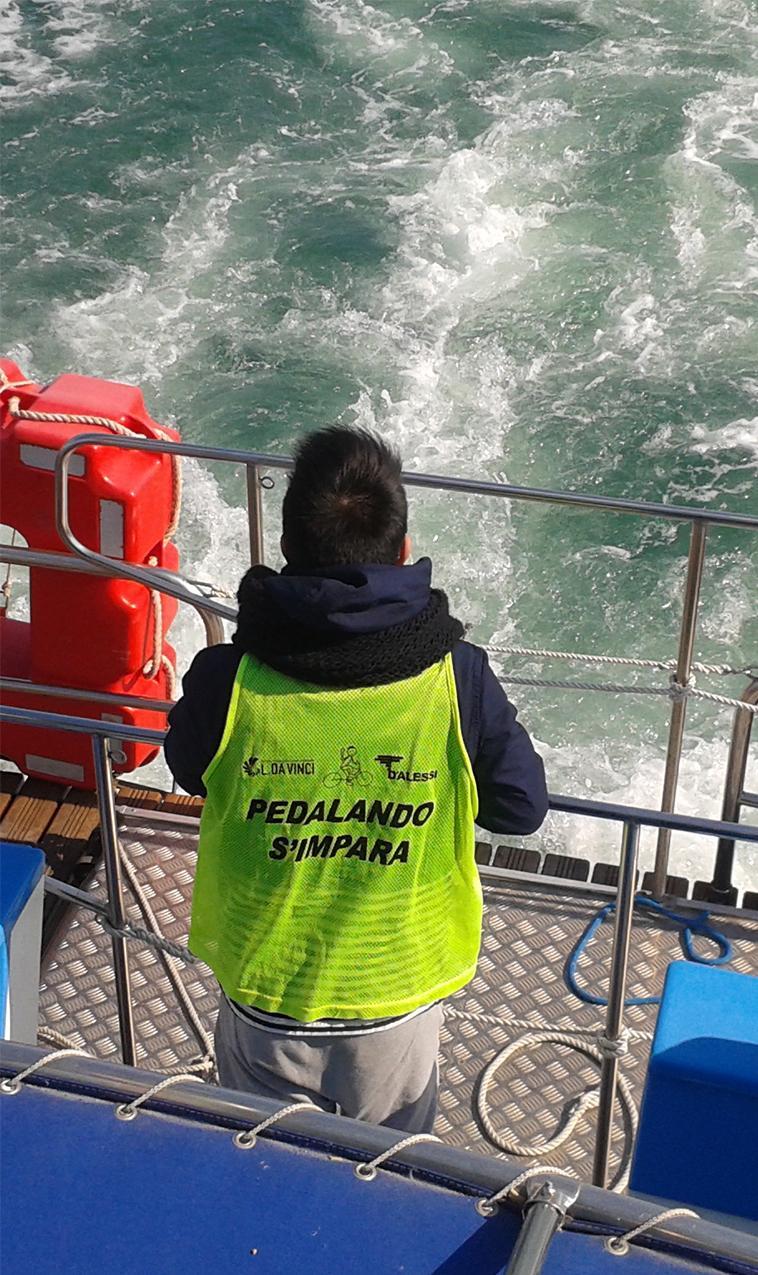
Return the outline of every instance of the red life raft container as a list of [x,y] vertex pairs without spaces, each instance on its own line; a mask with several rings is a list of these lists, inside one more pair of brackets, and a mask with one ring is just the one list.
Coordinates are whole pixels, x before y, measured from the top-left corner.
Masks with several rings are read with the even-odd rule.
[[[30,566],[30,622],[9,619],[0,610],[0,675],[81,690],[81,697],[64,699],[15,689],[2,693],[5,704],[160,729],[166,725],[164,712],[110,704],[88,699],[88,690],[149,699],[173,698],[176,656],[164,637],[178,609],[176,601],[135,582]],[[79,375],[63,375],[44,388],[25,380],[17,365],[0,359],[0,519],[23,537],[30,549],[70,553],[55,531],[54,467],[57,450],[75,434],[100,432],[179,440],[176,431],[160,427],[148,416],[140,389]],[[170,456],[91,446],[73,455],[69,478],[71,530],[84,544],[110,557],[134,563],[178,569],[178,552],[170,541],[178,516],[179,490],[178,469]],[[5,723],[0,752],[29,776],[58,779],[77,788],[95,788],[90,737]],[[152,759],[158,751],[151,745],[114,740],[112,754],[116,771],[130,771]]]

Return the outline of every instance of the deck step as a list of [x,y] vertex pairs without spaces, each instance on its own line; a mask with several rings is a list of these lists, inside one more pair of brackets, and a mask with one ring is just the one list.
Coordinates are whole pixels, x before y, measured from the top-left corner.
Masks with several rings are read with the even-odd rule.
[[[665,895],[683,899],[688,898],[689,888],[689,883],[686,878],[682,877],[670,875],[666,877]],[[652,871],[644,872],[641,890],[648,894],[653,894],[653,883],[654,875]]]
[[204,802],[202,798],[178,793],[171,793],[164,796],[160,806],[161,813],[168,813],[199,818],[202,813]]
[[514,871],[529,873],[538,873],[540,865],[540,855],[538,851],[529,848],[500,845],[496,848],[493,862],[494,866]]
[[[591,879],[593,883],[614,888],[618,886],[619,869],[618,864],[596,863],[593,869]],[[639,871],[635,876],[635,890],[638,886],[639,882]]]
[[492,860],[493,848],[489,842],[477,841],[475,844],[475,859],[478,865],[489,866]]
[[[714,902],[714,897],[712,893],[712,884],[706,881],[696,880],[693,885],[692,899],[703,902]],[[719,895],[716,901],[731,906],[737,906],[738,890],[733,886],[723,893]]]
[[135,808],[153,810],[158,810],[166,794],[156,789],[128,784],[119,784],[117,789],[116,798],[117,804],[124,804]]
[[589,861],[555,853],[547,853],[541,869],[542,875],[580,881],[587,881],[589,877],[590,867]]

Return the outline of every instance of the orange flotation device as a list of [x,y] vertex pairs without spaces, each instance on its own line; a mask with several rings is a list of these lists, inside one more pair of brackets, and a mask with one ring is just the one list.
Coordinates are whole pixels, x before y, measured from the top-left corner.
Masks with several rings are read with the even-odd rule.
[[[63,699],[13,688],[2,692],[5,704],[129,724],[152,729],[165,728],[165,713],[150,708],[148,701],[173,699],[176,657],[165,636],[177,610],[177,601],[133,581],[30,566],[30,621],[12,620],[0,609],[0,675],[44,685],[81,689],[81,697]],[[11,360],[0,360],[0,520],[22,537],[29,549],[70,553],[56,532],[53,470],[58,449],[75,434],[109,433],[178,440],[177,431],[158,426],[148,414],[139,388],[77,375],[62,375],[44,388],[27,380]],[[133,563],[178,570],[178,552],[171,540],[178,518],[180,494],[178,467],[171,456],[91,446],[73,454],[69,479],[71,529],[81,542],[98,552]],[[90,737],[35,727],[3,724],[0,753],[27,774],[87,789],[95,787]],[[113,739],[112,755],[117,772],[131,771],[156,756],[155,746]],[[144,698],[144,708],[107,704],[88,698],[88,691]]]

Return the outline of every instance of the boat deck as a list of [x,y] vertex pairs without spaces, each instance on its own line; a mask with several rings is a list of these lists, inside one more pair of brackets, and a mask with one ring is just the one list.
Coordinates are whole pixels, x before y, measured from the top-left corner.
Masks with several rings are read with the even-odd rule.
[[[440,1104],[436,1132],[446,1143],[466,1149],[495,1150],[478,1121],[474,1101],[481,1072],[500,1050],[528,1031],[601,1031],[604,1010],[580,1002],[566,987],[562,971],[570,951],[596,910],[613,895],[611,890],[525,874],[484,868],[486,924],[479,970],[473,982],[448,1003],[442,1039]],[[46,954],[42,974],[40,1022],[102,1058],[118,1058],[119,1036],[110,940],[92,914],[69,910]],[[206,1031],[211,1033],[218,999],[214,978],[202,964],[185,966],[136,941],[129,944],[139,1064],[165,1072],[182,1071],[203,1052],[201,1043],[178,1005],[166,964],[173,964]],[[598,1084],[598,1070],[590,1060],[563,1044],[529,1042],[491,1083],[488,1103],[495,1126],[527,1145],[556,1133],[556,1112],[563,1123],[579,1094]],[[122,847],[153,910],[163,936],[180,944],[186,941],[197,841],[198,819],[171,810],[131,809],[119,808]],[[649,996],[660,992],[667,964],[680,957],[679,930],[671,923],[635,913],[629,975],[629,996]],[[625,1023],[635,1034],[621,1067],[636,1100],[640,1101],[656,1005],[629,1007]],[[717,927],[733,941],[735,970],[758,974],[758,916],[747,911],[719,915]],[[549,1153],[550,1163],[569,1166],[585,1181],[592,1177],[593,1117],[589,1113],[560,1148]],[[602,995],[610,957],[611,925],[604,925],[580,961],[580,973],[587,990]],[[611,1170],[629,1145],[629,1131],[619,1117]],[[145,926],[144,913],[125,881],[129,920]],[[104,896],[103,866],[97,867],[85,888]]]

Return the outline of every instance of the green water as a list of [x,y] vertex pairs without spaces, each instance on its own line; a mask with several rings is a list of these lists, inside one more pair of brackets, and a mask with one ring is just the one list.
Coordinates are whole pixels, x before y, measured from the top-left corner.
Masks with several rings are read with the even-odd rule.
[[[370,425],[400,445],[409,468],[757,513],[758,423],[758,9],[746,0],[582,0],[554,3],[310,0],[226,4],[187,0],[0,0],[5,73],[3,342],[27,373],[44,381],[65,370],[139,383],[156,418],[179,424],[186,439],[286,452],[302,430],[336,420]],[[479,641],[668,658],[676,643],[687,534],[670,524],[427,495],[413,498],[414,538]],[[667,708],[663,700],[520,688],[513,696],[544,750],[553,789],[655,805],[659,799]],[[706,660],[743,664],[757,658],[756,536],[712,533],[697,653]],[[180,543],[188,570],[233,587],[245,563],[246,533],[240,475],[190,466]],[[730,714],[696,703],[689,713],[679,806],[717,814]],[[553,821],[547,834],[594,856],[604,840]],[[510,660],[512,673],[605,679],[599,672]],[[195,621],[183,618],[175,631],[184,663],[202,638]],[[693,874],[710,857],[698,846],[681,844],[676,864]],[[278,485],[267,500],[273,559]],[[738,679],[706,685],[739,694]]]

